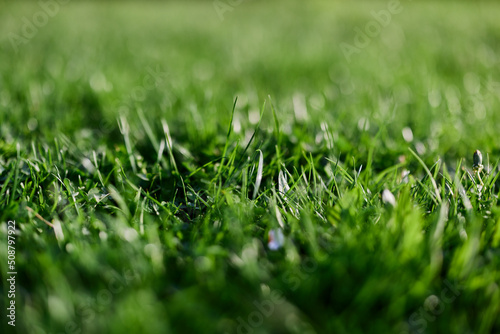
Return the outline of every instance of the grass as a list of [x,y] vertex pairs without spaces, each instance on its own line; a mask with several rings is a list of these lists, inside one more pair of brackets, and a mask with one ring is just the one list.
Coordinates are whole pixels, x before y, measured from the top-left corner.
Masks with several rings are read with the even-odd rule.
[[[374,20],[370,13],[388,8],[386,2],[346,4],[326,1],[242,2],[220,20],[211,2],[94,3],[73,1],[65,5],[15,53],[8,32],[21,33],[23,19],[41,10],[36,2],[0,3],[0,188],[2,297],[7,295],[7,221],[16,220],[16,327],[9,326],[3,316],[2,333],[495,333],[500,332],[500,210],[498,206],[500,145],[499,5],[493,2],[469,3],[402,2],[402,11],[359,53],[346,60],[339,45],[356,39],[353,29]],[[483,151],[482,188],[472,168],[474,150]],[[279,242],[281,231],[284,239],[277,251],[268,247],[270,233]],[[11,300],[4,297],[4,311]]]

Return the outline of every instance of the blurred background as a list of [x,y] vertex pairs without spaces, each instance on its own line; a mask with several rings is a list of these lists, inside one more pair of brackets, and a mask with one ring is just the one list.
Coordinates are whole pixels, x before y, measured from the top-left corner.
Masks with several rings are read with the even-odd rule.
[[[71,1],[55,6],[49,1],[48,9],[36,2],[18,1],[1,3],[1,83],[2,133],[6,137],[47,135],[53,132],[73,133],[84,129],[95,130],[103,120],[116,127],[116,113],[134,114],[130,107],[141,107],[151,120],[160,114],[172,122],[175,135],[186,136],[193,145],[200,145],[224,128],[229,119],[233,98],[238,97],[236,117],[237,130],[244,133],[268,96],[272,98],[283,123],[294,121],[306,123],[317,132],[324,121],[339,138],[340,150],[361,150],[360,157],[364,155],[362,141],[379,133],[378,144],[391,151],[406,150],[398,145],[404,128],[411,129],[412,144],[418,144],[419,152],[453,158],[468,156],[476,146],[497,154],[498,145],[493,141],[499,130],[497,107],[499,96],[497,2],[401,1],[396,14],[392,14],[386,26],[378,25],[373,13],[387,12],[390,2],[300,1],[242,1],[232,5],[225,1],[111,2]],[[149,89],[142,89],[150,68],[160,71],[163,77]],[[361,48],[356,46],[371,23],[375,33]],[[263,125],[272,127],[270,113],[265,113]],[[46,19],[39,12],[55,11]],[[197,124],[196,128],[181,126],[186,123]],[[26,120],[32,120],[31,127],[26,126]]]
[[[161,119],[165,119],[178,156],[192,162],[181,167],[190,172],[222,154],[234,101],[237,97],[232,128],[242,147],[251,137],[267,100],[260,127],[271,139],[275,123],[270,107],[272,103],[291,154],[330,154],[366,167],[372,150],[374,173],[404,161],[410,146],[430,166],[439,159],[454,167],[462,158],[470,169],[472,152],[479,147],[491,165],[500,157],[500,3],[496,1],[258,1],[47,1],[0,1],[0,159],[17,156],[16,144],[28,152],[32,147],[64,153],[57,144],[62,141],[73,152],[112,151],[124,158],[126,171],[132,168],[122,147],[125,119],[129,138],[147,164],[157,161],[150,142],[150,132],[163,133]],[[125,331],[148,333],[180,332],[239,333],[476,333],[487,327],[494,330],[494,312],[489,314],[484,328],[476,311],[498,287],[477,279],[477,290],[469,290],[431,326],[407,325],[409,316],[446,286],[420,277],[425,268],[409,243],[401,258],[389,251],[393,245],[388,237],[382,245],[376,239],[347,231],[332,242],[335,261],[300,262],[295,247],[286,254],[257,257],[262,247],[243,226],[222,237],[213,223],[239,217],[248,222],[259,215],[259,207],[246,216],[245,208],[237,206],[217,216],[200,217],[199,226],[187,227],[176,216],[157,221],[153,214],[144,218],[148,227],[142,240],[114,216],[88,220],[84,214],[73,219],[86,228],[67,226],[65,232],[72,242],[64,244],[52,237],[38,237],[39,227],[24,227],[35,236],[26,238],[32,248],[19,253],[19,333],[121,333]],[[262,326],[249,326],[250,314],[266,303],[278,291],[286,297]],[[103,234],[105,224],[119,232]],[[76,185],[80,174],[74,173],[71,178]],[[201,241],[199,237],[211,233],[209,239]],[[76,158],[67,165],[80,165]],[[410,203],[405,214],[414,210]],[[491,273],[491,282],[499,278]]]

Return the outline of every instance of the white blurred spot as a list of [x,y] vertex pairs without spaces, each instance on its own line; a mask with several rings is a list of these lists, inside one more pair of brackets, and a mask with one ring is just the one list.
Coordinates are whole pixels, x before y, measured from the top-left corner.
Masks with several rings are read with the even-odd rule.
[[30,131],[34,131],[38,126],[38,122],[37,119],[33,118],[30,118],[27,123],[27,126]]
[[93,174],[95,170],[95,169],[90,159],[86,158],[83,158],[81,162],[84,168],[91,174]]
[[361,118],[358,122],[357,126],[360,131],[365,131],[369,130],[370,126],[370,124],[369,120],[365,118]]
[[236,133],[240,133],[241,131],[241,123],[239,119],[239,117],[234,117],[233,122],[233,131]]
[[200,272],[205,272],[210,270],[212,266],[212,262],[210,259],[210,258],[204,256],[200,256],[196,258],[194,262],[195,269]]
[[258,256],[258,244],[254,242],[245,245],[243,250],[242,252],[241,259],[242,259],[244,263],[255,262]]
[[159,251],[158,246],[154,244],[150,243],[144,246],[144,250],[145,254],[151,257],[153,257],[155,253]]
[[92,89],[97,92],[102,91],[108,92],[112,90],[113,87],[111,83],[107,81],[107,80],[103,73],[99,72],[95,72],[91,77],[89,81],[89,83]]
[[428,100],[431,107],[436,108],[441,104],[442,98],[441,94],[439,90],[430,90],[428,93]]
[[244,261],[238,256],[236,254],[232,254],[231,253],[230,258],[231,263],[238,267],[240,267],[244,265]]
[[418,154],[421,155],[425,154],[426,150],[426,149],[425,145],[421,142],[417,142],[415,145],[415,148]]
[[49,313],[52,319],[59,322],[66,322],[69,317],[69,309],[62,299],[57,296],[53,295],[49,295],[47,299],[47,304]]
[[58,220],[54,220],[53,223],[53,227],[56,238],[58,241],[62,241],[64,240],[64,236],[61,224],[62,223]]
[[265,284],[261,284],[260,286],[262,294],[264,295],[262,296],[269,296],[271,292],[271,290],[269,286]]
[[403,169],[403,171],[401,173],[402,183],[408,183],[409,181],[409,179],[410,171],[409,171],[405,169]]
[[71,243],[67,243],[65,247],[65,248],[68,253],[72,253],[75,249],[75,246]]
[[260,111],[257,109],[252,109],[254,110],[250,110],[248,115],[250,123],[255,124],[257,124],[260,119]]
[[131,228],[126,228],[123,232],[122,236],[126,241],[131,242],[135,240],[138,236],[138,232],[135,229]]
[[315,137],[315,144],[318,145],[324,140],[324,133],[320,132],[318,132]]
[[158,245],[150,243],[145,246],[144,249],[145,254],[149,256],[156,265],[160,265],[162,261],[162,254],[161,249]]
[[435,295],[430,295],[429,298],[428,296],[424,302],[424,308],[428,311],[432,312],[435,311],[440,303],[440,299]]
[[237,104],[238,106],[243,107],[248,105],[249,103],[249,99],[248,94],[244,91],[239,91],[234,95],[238,97]]
[[382,201],[387,204],[394,206],[396,205],[396,200],[393,194],[387,189],[385,189],[382,194]]
[[403,137],[406,142],[412,142],[413,140],[413,133],[411,129],[412,128],[406,127],[402,130],[402,133]]
[[293,97],[293,105],[295,116],[298,121],[303,121],[307,120],[308,116],[307,108],[304,95],[299,93],[295,93]]
[[278,228],[279,229],[274,229],[269,231],[268,236],[268,246],[270,250],[277,250],[283,246],[285,241],[282,229]]

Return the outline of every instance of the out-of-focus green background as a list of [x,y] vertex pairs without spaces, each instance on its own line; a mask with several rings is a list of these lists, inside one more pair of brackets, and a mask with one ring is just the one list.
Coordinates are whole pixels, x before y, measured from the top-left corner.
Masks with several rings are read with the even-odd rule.
[[[96,2],[75,0],[66,2],[0,2],[0,76],[1,288],[6,303],[7,220],[16,219],[17,323],[14,331],[2,316],[2,333],[487,333],[499,332],[500,231],[494,179],[490,197],[474,200],[472,213],[457,184],[470,184],[464,169],[454,169],[460,161],[470,170],[472,151],[481,148],[487,169],[494,166],[500,155],[500,2],[400,1],[397,11],[389,16],[392,1],[158,1]],[[445,200],[433,199],[431,184],[407,147],[415,151],[428,166],[445,162],[457,183],[437,182]],[[284,221],[285,243],[276,253],[268,248],[268,233]],[[258,199],[252,197],[259,173],[259,152],[263,152],[263,177]],[[396,208],[380,195],[386,187],[396,194]],[[369,26],[375,27],[364,45],[356,44]],[[51,229],[26,208],[31,208],[57,227]],[[251,139],[266,101],[259,132]],[[409,183],[401,183],[401,171],[410,173]],[[230,136],[226,137],[236,96]],[[346,57],[346,47],[356,47],[355,53]],[[285,182],[294,189],[284,197]],[[438,165],[434,178],[444,175]],[[375,16],[388,18],[381,25]]]
[[[141,83],[149,68],[159,68],[169,76],[158,91],[148,91],[142,102],[157,105],[146,112],[154,118],[159,112],[171,122],[192,121],[194,111],[184,112],[195,104],[209,130],[229,121],[229,112],[220,113],[220,104],[229,109],[234,96],[240,96],[240,110],[258,109],[266,96],[271,95],[287,118],[290,114],[294,96],[314,106],[309,112],[311,118],[328,121],[336,130],[357,140],[362,137],[357,133],[359,119],[371,120],[367,130],[374,134],[383,123],[391,137],[399,139],[402,127],[410,126],[416,139],[443,155],[464,156],[477,146],[494,150],[493,140],[499,130],[494,105],[498,98],[498,36],[496,26],[496,2],[420,2],[400,1],[402,12],[393,16],[389,24],[348,62],[342,52],[341,43],[354,45],[356,27],[362,30],[373,18],[370,12],[387,10],[389,2],[281,2],[243,1],[222,14],[221,21],[211,1],[167,2],[134,2],[99,4],[92,2],[71,1],[61,6],[60,12],[14,53],[9,36],[11,32],[22,36],[23,18],[29,19],[41,9],[39,5],[2,5],[2,82],[4,89],[2,105],[10,108],[1,124],[17,132],[27,132],[22,121],[35,115],[38,100],[44,100],[38,107],[51,109],[50,113],[37,112],[38,132],[62,131],[67,132],[80,128],[95,118],[114,118],[115,104],[127,99]],[[190,143],[203,142],[206,138],[195,132],[189,137]],[[103,84],[93,90],[90,84],[92,79]],[[99,114],[92,105],[92,100],[99,100]]]

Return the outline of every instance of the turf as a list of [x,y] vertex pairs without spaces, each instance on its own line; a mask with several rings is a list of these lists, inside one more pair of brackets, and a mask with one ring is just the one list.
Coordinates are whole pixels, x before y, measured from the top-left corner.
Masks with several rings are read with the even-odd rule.
[[[42,7],[34,2],[0,3],[0,243],[3,311],[8,307],[7,222],[15,219],[16,327],[2,314],[3,333],[500,333],[500,210],[498,206],[500,109],[500,4],[493,2],[400,2],[401,10],[364,46],[346,58],[345,45],[355,45],[358,31],[374,20],[372,13],[387,9],[390,2],[243,1],[219,16],[212,1],[99,3],[75,1],[62,5],[54,16],[21,44],[12,40]],[[483,152],[482,183],[473,168],[472,154],[477,148]]]

